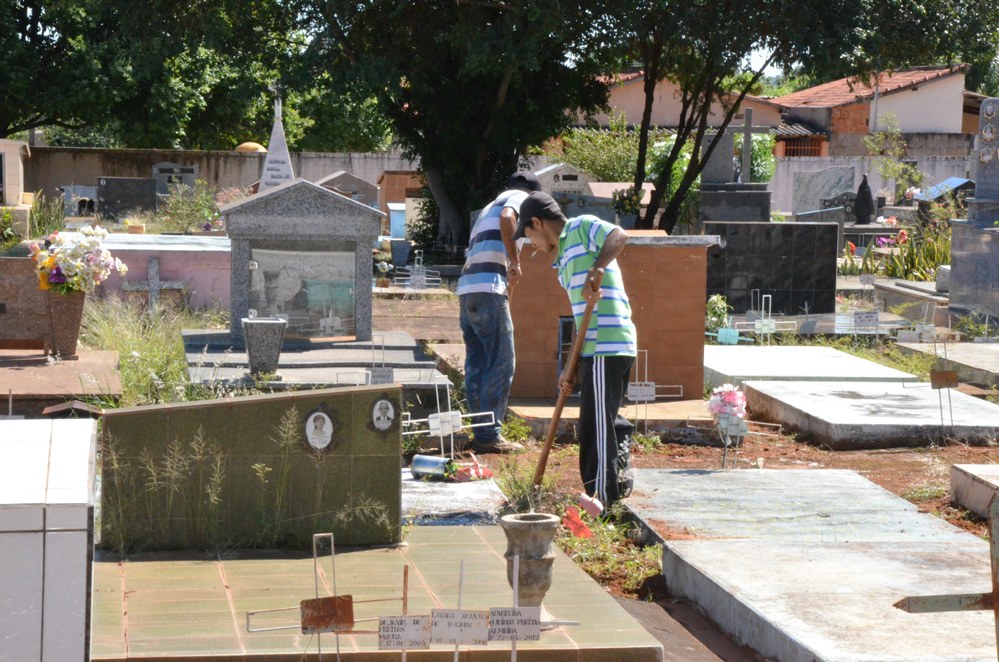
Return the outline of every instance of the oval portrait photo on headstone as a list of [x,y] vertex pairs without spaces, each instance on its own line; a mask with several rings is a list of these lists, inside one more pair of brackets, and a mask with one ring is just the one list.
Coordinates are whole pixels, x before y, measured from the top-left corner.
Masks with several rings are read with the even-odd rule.
[[375,428],[380,431],[387,431],[393,424],[395,417],[395,409],[393,403],[386,399],[382,399],[375,402],[372,411],[372,422]]
[[334,430],[334,426],[330,417],[325,413],[321,411],[314,411],[307,416],[305,424],[305,432],[307,440],[310,446],[317,450],[323,450],[330,446]]

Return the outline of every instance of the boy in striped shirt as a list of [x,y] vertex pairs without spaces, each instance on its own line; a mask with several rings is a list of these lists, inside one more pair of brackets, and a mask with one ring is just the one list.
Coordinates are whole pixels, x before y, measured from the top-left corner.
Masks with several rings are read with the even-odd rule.
[[[562,380],[558,387],[569,396],[578,378],[581,402],[577,435],[580,448],[580,470],[586,494],[600,500],[606,508],[630,494],[633,481],[630,468],[630,439],[634,426],[619,413],[637,351],[637,336],[617,259],[624,248],[629,235],[619,227],[587,214],[567,220],[557,203],[545,193],[534,192],[521,204],[518,227],[513,239],[526,236],[535,247],[552,255],[560,283],[567,292],[578,329],[587,301],[597,301],[585,338],[576,374]],[[598,273],[603,270],[602,284],[598,287]]]

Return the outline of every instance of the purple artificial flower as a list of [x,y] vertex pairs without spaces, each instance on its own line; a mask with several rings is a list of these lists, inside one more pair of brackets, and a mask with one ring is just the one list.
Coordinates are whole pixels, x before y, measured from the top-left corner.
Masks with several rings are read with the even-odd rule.
[[48,275],[48,280],[50,283],[57,284],[65,283],[67,279],[63,274],[60,267],[56,266]]

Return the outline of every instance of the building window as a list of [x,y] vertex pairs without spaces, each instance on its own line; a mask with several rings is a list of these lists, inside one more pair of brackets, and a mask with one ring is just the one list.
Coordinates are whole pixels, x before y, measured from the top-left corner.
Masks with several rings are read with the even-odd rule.
[[808,136],[797,138],[791,138],[783,140],[785,157],[816,157],[821,156],[823,139],[819,137]]

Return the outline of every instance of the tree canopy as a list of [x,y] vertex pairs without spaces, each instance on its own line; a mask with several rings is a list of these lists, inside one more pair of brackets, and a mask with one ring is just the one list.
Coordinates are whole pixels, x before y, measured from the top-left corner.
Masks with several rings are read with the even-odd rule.
[[410,156],[417,157],[441,213],[440,233],[457,239],[468,234],[468,212],[490,200],[531,145],[540,144],[568,127],[573,119],[567,109],[593,110],[606,100],[606,88],[595,79],[603,68],[599,48],[589,48],[578,26],[599,14],[586,0],[540,0],[533,2],[483,2],[472,0],[416,0],[405,3],[385,0],[357,3],[350,0],[304,1],[299,13],[306,18],[310,40],[309,55],[317,71],[341,66],[368,84],[381,112],[390,119],[395,137]]

